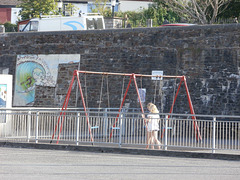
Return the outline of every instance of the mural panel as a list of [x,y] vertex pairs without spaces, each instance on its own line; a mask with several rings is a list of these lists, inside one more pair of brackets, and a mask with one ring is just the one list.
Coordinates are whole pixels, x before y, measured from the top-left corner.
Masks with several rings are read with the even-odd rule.
[[7,96],[7,85],[5,84],[0,84],[0,108],[6,108]]
[[13,105],[16,106],[31,106],[34,104],[35,94],[35,89],[36,85],[42,86],[46,86],[55,87],[57,82],[58,68],[59,64],[68,63],[76,63],[80,62],[80,54],[55,54],[53,55],[18,55],[17,58],[15,78],[14,102]]

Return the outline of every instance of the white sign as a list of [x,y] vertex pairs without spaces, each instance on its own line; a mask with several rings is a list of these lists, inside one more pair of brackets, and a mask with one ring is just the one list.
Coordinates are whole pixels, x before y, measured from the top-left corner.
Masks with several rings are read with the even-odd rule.
[[[158,75],[159,76],[163,76],[163,71],[153,70],[152,73],[152,75],[157,76]],[[163,80],[163,77],[152,77],[152,80]]]

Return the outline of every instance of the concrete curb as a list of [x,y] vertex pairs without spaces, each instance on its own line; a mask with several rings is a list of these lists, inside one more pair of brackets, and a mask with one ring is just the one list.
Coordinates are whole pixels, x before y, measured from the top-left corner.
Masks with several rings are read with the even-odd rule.
[[64,145],[44,144],[26,143],[6,142],[0,142],[0,147],[22,148],[37,149],[61,150],[74,151],[94,152],[97,153],[110,153],[123,154],[140,155],[161,156],[173,157],[186,158],[197,158],[212,159],[227,160],[240,161],[240,155],[234,154],[218,154],[206,153],[178,151],[169,151],[157,150],[135,149],[121,148],[107,147],[89,146],[85,146],[79,145],[81,146],[71,145]]

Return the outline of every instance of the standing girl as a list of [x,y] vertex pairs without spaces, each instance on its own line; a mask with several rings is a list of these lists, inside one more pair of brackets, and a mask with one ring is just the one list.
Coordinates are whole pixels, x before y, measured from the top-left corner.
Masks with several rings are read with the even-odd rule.
[[159,124],[160,118],[158,112],[159,114],[159,112],[156,106],[152,103],[148,103],[147,108],[150,112],[150,113],[145,120],[147,121],[147,145],[147,150],[149,147],[149,143],[151,146],[153,150],[154,148],[154,144],[156,144],[158,145],[158,149],[161,149],[161,144],[159,140],[158,139]]

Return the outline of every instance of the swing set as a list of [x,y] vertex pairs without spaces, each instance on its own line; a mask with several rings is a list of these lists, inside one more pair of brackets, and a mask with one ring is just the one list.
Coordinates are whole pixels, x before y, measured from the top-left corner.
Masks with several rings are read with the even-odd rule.
[[[120,114],[129,91],[130,86],[133,80],[138,100],[141,110],[142,114],[144,114],[144,109],[142,104],[138,86],[136,78],[148,77],[149,78],[155,77],[156,79],[165,78],[171,78],[175,79],[175,84],[177,79],[181,79],[179,84],[169,112],[168,118],[170,118],[170,114],[173,112],[173,108],[180,90],[182,83],[184,83],[185,88],[190,109],[191,116],[193,121],[194,130],[197,141],[202,140],[196,118],[192,103],[185,76],[177,76],[155,75],[150,75],[121,73],[103,72],[83,71],[75,70],[69,86],[67,94],[65,99],[56,125],[50,142],[51,144],[56,134],[59,124],[60,126],[57,139],[57,144],[59,143],[60,135],[63,127],[63,123],[65,118],[66,112],[70,98],[71,93],[75,79],[76,78],[81,98],[87,125],[89,136],[90,134],[90,139],[93,144],[94,140],[92,133],[92,129],[98,128],[98,125],[92,126],[89,121],[87,94],[88,90],[86,84],[86,75],[89,74],[102,75],[100,94],[99,109],[101,108],[102,96],[104,77],[106,75],[107,88],[108,100],[108,106],[110,109],[108,75],[117,76],[124,76],[123,79],[122,91],[120,107],[114,123],[112,127],[110,132],[109,139],[111,139],[113,134],[113,130],[117,129],[116,125],[119,119]],[[80,82],[80,75],[82,75],[85,74],[84,78],[85,82],[84,87],[85,85],[85,99],[84,96],[81,80]],[[129,81],[126,88],[125,93],[124,92],[124,85],[125,77],[129,77]],[[147,131],[146,121],[144,119],[144,123]],[[155,96],[154,99],[155,102]],[[156,88],[155,91],[156,93]]]

